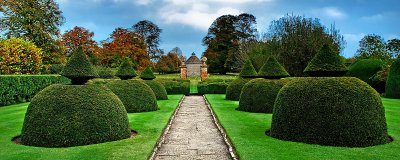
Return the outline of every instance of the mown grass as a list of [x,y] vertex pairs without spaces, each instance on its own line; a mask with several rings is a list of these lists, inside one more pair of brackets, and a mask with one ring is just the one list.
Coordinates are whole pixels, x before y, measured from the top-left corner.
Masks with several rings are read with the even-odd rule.
[[14,144],[11,140],[12,138],[20,133],[22,126],[25,113],[29,103],[20,104],[3,107],[0,108],[0,159],[4,160],[43,159],[127,159],[143,160],[148,159],[152,152],[155,145],[173,112],[177,106],[183,95],[168,95],[169,100],[160,100],[158,103],[160,110],[152,112],[136,113],[129,113],[128,115],[131,127],[133,129],[139,133],[135,137],[123,140],[98,144],[83,146],[64,148],[49,148],[33,147]]
[[[237,73],[228,73],[225,75],[213,74],[209,74],[209,79],[235,79],[239,76],[238,75]],[[154,75],[158,78],[167,79],[178,79],[180,78],[179,73],[176,73],[172,74],[156,74]],[[201,80],[200,77],[194,76],[190,77],[187,78],[190,80]]]
[[388,127],[388,132],[395,140],[388,144],[364,148],[356,148],[334,147],[306,144],[275,139],[265,135],[265,131],[270,128],[272,114],[240,112],[235,110],[238,106],[238,101],[234,101],[224,100],[225,95],[206,95],[206,97],[210,103],[220,122],[226,131],[241,159],[247,160],[258,159],[256,160],[267,159],[389,159],[398,159],[400,148],[400,128],[400,100],[392,99],[382,98],[385,108],[386,116]]

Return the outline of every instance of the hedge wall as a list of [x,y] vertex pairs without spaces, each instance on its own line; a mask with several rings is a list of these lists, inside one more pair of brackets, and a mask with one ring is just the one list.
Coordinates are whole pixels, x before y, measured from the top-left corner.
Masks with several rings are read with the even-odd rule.
[[385,88],[386,88],[385,91],[386,89],[385,97],[389,98],[393,98],[400,99],[400,58],[396,58],[398,59],[391,65],[388,77]]
[[372,78],[378,71],[382,70],[385,64],[382,60],[376,59],[362,59],[355,62],[349,67],[349,71],[347,72],[347,76],[357,77],[370,85],[376,90],[380,93],[384,93],[384,83],[378,83],[373,81]]
[[241,78],[241,77],[233,81],[227,86],[226,90],[226,94],[225,99],[230,100],[234,100],[238,101],[240,99],[240,95],[242,91],[243,86],[252,79],[250,78]]
[[166,90],[168,95],[175,94],[180,94],[189,95],[190,93],[190,80],[172,79],[164,79],[156,78],[154,80],[160,83],[164,86]]
[[57,75],[0,75],[0,106],[4,106],[18,103],[29,102],[35,95],[37,93],[49,85],[59,83],[64,84],[68,84],[71,82],[68,78]]
[[224,94],[226,93],[226,89],[231,82],[235,80],[233,79],[210,79],[203,81],[199,82],[197,88],[198,86],[198,93],[201,94]]
[[167,93],[165,88],[162,84],[157,81],[153,80],[144,80],[141,82],[143,82],[149,86],[151,88],[155,95],[157,100],[168,100],[168,98]]

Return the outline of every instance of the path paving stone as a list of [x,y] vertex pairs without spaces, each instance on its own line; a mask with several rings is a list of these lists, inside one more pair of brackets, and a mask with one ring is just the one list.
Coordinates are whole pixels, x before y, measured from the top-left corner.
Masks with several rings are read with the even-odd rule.
[[215,125],[210,111],[205,104],[205,99],[201,96],[186,96],[172,123],[171,127],[166,135],[164,140],[154,159],[159,160],[209,160],[213,159],[220,160],[230,160],[231,158],[227,147],[221,134]]

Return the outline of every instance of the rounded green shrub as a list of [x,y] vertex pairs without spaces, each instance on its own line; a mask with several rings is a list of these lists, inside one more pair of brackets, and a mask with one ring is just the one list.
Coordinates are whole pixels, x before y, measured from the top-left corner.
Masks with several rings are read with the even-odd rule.
[[156,78],[155,75],[154,75],[152,70],[151,67],[146,67],[142,72],[140,76],[141,79],[146,80],[151,80]]
[[104,86],[98,85],[66,85],[56,84],[48,87],[38,93],[32,100],[28,107],[23,125],[21,137],[21,143],[25,145],[43,147],[66,147],[92,144],[129,138],[130,134],[129,123],[126,111],[122,103],[117,96]]
[[242,91],[243,86],[252,79],[246,78],[240,78],[236,79],[227,86],[226,91],[226,95],[225,99],[230,100],[239,100],[240,96],[240,95]]
[[270,136],[283,140],[333,146],[354,147],[364,147],[388,143],[390,141],[388,135],[384,109],[379,94],[371,87],[366,83],[354,77],[320,77],[318,78],[303,78],[294,80],[285,85],[279,92],[274,105],[271,128],[269,132]]
[[105,85],[113,91],[120,99],[124,105],[127,112],[130,113],[141,112],[154,111],[158,109],[156,96],[150,87],[141,81],[137,80],[119,80],[115,81],[111,81]]
[[266,62],[260,69],[258,73],[258,77],[260,77],[270,79],[277,79],[287,77],[289,77],[289,75],[287,71],[285,69],[275,58],[276,57],[271,56],[270,57]]
[[92,78],[98,77],[98,75],[93,68],[88,59],[86,55],[83,51],[81,47],[77,48],[79,49],[74,50],[74,51],[67,63],[64,67],[62,72],[61,75],[71,79],[71,83],[74,85],[81,85],[86,83],[89,79],[94,79]]
[[380,93],[383,93],[384,91],[384,83],[381,85],[375,81],[372,80],[372,78],[378,71],[382,70],[385,64],[382,60],[376,59],[362,59],[355,62],[349,67],[349,71],[347,73],[348,76],[356,77],[362,80],[370,85],[376,90]]
[[162,84],[157,81],[153,80],[144,80],[143,82],[149,86],[151,88],[155,95],[157,100],[166,100],[168,99],[167,92],[165,88]]
[[242,68],[240,73],[239,76],[245,78],[249,78],[256,77],[257,75],[257,73],[255,69],[252,64],[250,59],[248,59],[243,66],[243,68]]
[[339,54],[334,52],[328,45],[324,45],[309,63],[305,69],[304,68],[304,72],[311,76],[316,77],[340,77],[344,75],[347,71],[348,70]]
[[279,91],[289,80],[287,79],[272,80],[266,79],[257,78],[252,80],[245,84],[242,90],[239,101],[239,106],[237,110],[249,112],[268,113],[272,113],[276,97]]
[[389,98],[393,98],[400,99],[400,58],[397,58],[392,64],[390,68],[388,77],[385,88],[385,97]]
[[117,73],[114,75],[116,76],[123,80],[131,79],[132,78],[137,76],[137,75],[128,58],[126,58],[119,67]]

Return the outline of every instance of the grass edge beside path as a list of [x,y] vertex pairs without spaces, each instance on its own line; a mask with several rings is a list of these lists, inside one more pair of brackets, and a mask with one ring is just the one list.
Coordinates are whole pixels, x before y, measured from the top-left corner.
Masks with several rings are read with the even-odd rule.
[[237,111],[235,109],[238,105],[238,101],[225,100],[225,95],[221,94],[207,94],[205,96],[210,104],[219,122],[223,127],[227,134],[229,139],[232,143],[239,157],[244,160],[273,159],[389,159],[398,159],[400,147],[400,128],[400,100],[392,99],[382,98],[385,108],[389,134],[396,140],[388,144],[362,148],[355,148],[335,147],[315,145],[279,140],[265,135],[265,131],[270,128],[272,114],[252,113]]
[[157,142],[161,136],[170,119],[171,116],[177,107],[183,96],[184,95],[168,95],[169,100],[164,100],[156,101],[161,109],[153,112],[133,113],[128,114],[131,128],[139,133],[135,137],[118,141],[109,142],[97,144],[65,148],[49,148],[33,147],[13,144],[10,139],[19,134],[21,130],[24,117],[27,107],[29,103],[25,103],[3,107],[0,108],[0,156],[2,160],[15,159],[99,159],[131,159],[144,160],[150,157]]

